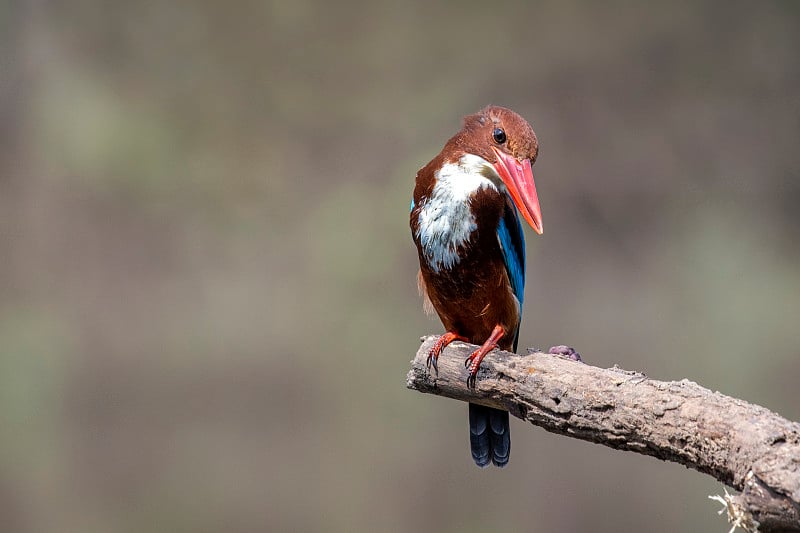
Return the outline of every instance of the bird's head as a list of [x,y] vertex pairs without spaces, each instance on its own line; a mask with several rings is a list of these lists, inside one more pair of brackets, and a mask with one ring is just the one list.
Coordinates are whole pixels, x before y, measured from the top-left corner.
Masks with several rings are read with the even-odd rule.
[[506,190],[525,219],[539,235],[543,233],[541,212],[531,166],[538,156],[538,140],[530,124],[518,114],[506,108],[495,106],[488,106],[476,114],[467,116],[464,121],[464,128],[451,140],[453,152],[478,156],[486,162],[479,171],[501,190]]

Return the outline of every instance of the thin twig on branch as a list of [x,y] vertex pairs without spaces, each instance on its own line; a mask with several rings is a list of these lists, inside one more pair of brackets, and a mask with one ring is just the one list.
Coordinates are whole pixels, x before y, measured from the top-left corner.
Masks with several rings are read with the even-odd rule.
[[743,517],[741,524],[759,523],[759,531],[800,531],[800,424],[785,419],[762,407],[706,389],[688,380],[668,382],[653,380],[642,374],[616,368],[602,369],[557,356],[539,353],[523,355],[494,350],[483,362],[475,390],[468,389],[463,361],[476,347],[455,341],[438,359],[438,374],[428,372],[425,365],[428,352],[437,336],[424,337],[407,378],[407,388],[506,410],[513,415],[549,431],[682,464],[707,474],[742,493],[725,497],[730,515]]

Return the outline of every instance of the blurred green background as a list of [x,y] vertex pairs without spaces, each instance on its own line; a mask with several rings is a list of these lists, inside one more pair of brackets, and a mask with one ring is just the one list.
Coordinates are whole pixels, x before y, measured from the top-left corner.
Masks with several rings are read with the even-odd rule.
[[439,322],[424,316],[415,285],[417,259],[408,228],[408,205],[415,174],[459,127],[461,117],[491,103],[511,107],[530,120],[541,139],[541,154],[535,170],[547,232],[541,238],[528,231],[529,279],[520,346],[574,345],[590,364],[638,369],[657,379],[690,379],[800,420],[800,209],[800,9],[796,2],[362,2],[52,2],[35,0],[3,2],[0,15],[0,530],[17,532],[484,531],[726,531],[707,495],[722,492],[718,482],[682,467],[549,434],[514,420],[512,464],[505,470],[475,468],[468,454],[466,405],[405,390],[405,376],[421,335],[442,331]]

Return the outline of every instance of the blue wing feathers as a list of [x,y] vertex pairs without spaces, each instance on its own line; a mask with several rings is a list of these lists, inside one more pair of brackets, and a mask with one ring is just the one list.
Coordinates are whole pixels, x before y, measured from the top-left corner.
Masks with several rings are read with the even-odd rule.
[[[521,306],[524,299],[525,273],[525,243],[522,225],[516,208],[511,201],[507,201],[504,213],[500,220],[497,232],[503,256],[506,269],[513,291]],[[517,329],[514,340],[514,352],[517,348],[519,330]]]
[[508,203],[504,215],[501,219],[498,228],[498,236],[504,259],[505,265],[514,294],[521,304],[524,298],[525,272],[525,244],[522,226],[516,208]]

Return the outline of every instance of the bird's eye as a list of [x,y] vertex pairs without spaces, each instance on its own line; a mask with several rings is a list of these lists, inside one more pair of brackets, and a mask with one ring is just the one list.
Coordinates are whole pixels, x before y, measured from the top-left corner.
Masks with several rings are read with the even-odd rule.
[[506,140],[506,135],[505,131],[501,128],[495,128],[493,131],[492,136],[494,141],[498,144],[503,144]]

